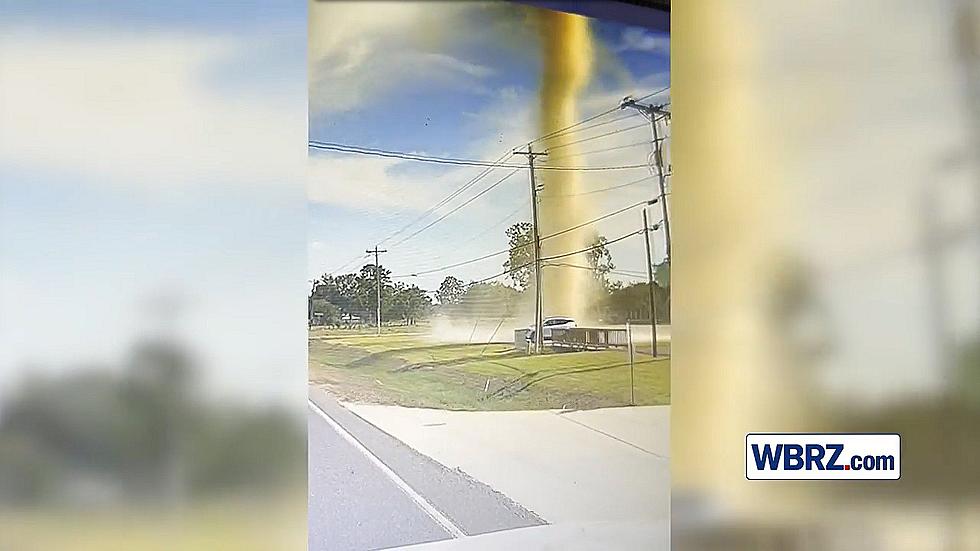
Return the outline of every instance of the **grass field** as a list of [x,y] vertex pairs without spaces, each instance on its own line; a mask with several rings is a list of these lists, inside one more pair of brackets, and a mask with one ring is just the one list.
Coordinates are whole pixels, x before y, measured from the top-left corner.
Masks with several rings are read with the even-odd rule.
[[[534,356],[520,355],[510,345],[450,343],[435,341],[423,330],[404,329],[388,331],[378,337],[370,332],[323,330],[311,330],[309,345],[309,374],[311,382],[324,385],[342,399],[350,401],[463,410],[501,410],[571,408],[580,409],[630,405],[630,368],[627,353],[621,350],[557,353]],[[636,405],[664,405],[670,402],[670,359],[637,355],[634,366],[635,400]]]

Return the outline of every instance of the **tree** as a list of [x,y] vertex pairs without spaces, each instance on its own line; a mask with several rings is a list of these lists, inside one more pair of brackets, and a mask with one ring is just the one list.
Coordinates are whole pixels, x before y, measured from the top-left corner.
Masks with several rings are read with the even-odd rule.
[[335,277],[325,274],[315,282],[310,295],[310,313],[312,321],[313,307],[313,301],[320,299],[327,301],[339,309],[342,314],[352,314],[357,308],[356,299],[357,279],[356,274],[346,274]]
[[424,290],[414,285],[408,286],[401,283],[397,283],[393,295],[393,302],[396,306],[397,312],[394,318],[402,320],[409,325],[413,325],[420,319],[428,315],[432,306],[431,300]]
[[[310,324],[339,325],[345,320],[345,316],[354,316],[368,323],[376,322],[377,310],[377,272],[374,264],[366,264],[358,272],[335,276],[325,275],[316,281],[308,299]],[[393,284],[390,271],[380,266],[382,319],[387,322],[398,320],[412,325],[430,313],[433,302],[424,290],[415,285],[410,286],[400,282]]]
[[377,267],[373,264],[365,264],[355,278],[356,288],[356,303],[361,316],[365,316],[374,322],[377,322],[377,290],[378,268],[380,271],[382,305],[389,304],[394,291],[391,285],[391,271],[386,269],[382,266]]
[[517,289],[522,292],[527,289],[534,269],[533,264],[534,258],[532,225],[528,222],[520,222],[512,225],[505,232],[509,240],[509,255],[503,266]]
[[[623,286],[613,286],[606,297],[602,316],[607,323],[624,323],[629,319],[649,319],[650,305],[649,299],[648,284],[644,282]],[[654,284],[654,296],[656,303],[657,323],[670,323],[669,298],[669,291]]]
[[336,326],[341,324],[341,309],[328,300],[323,298],[312,298],[311,303],[310,322],[314,325]]
[[447,276],[443,281],[436,293],[436,297],[441,305],[458,304],[466,289],[462,281],[453,276]]
[[589,264],[592,269],[594,278],[603,285],[603,288],[608,288],[608,282],[607,277],[610,272],[615,269],[611,254],[606,246],[608,239],[603,236],[596,234],[591,245],[592,248],[586,252]]
[[488,283],[474,283],[469,285],[458,303],[452,307],[452,315],[459,317],[496,317],[506,314],[513,313],[521,298],[521,294],[518,290],[499,282],[492,282]]

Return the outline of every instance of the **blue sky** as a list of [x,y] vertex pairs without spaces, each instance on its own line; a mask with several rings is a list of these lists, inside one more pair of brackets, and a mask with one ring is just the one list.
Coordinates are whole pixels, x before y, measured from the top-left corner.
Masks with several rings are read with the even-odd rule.
[[[336,7],[328,3],[312,8],[311,40],[310,139],[434,155],[492,159],[539,134],[534,131],[541,60],[533,30],[521,26],[518,7],[508,6],[509,13],[489,13],[478,6],[428,4],[429,14],[415,13],[409,5],[399,7],[400,13],[365,15],[373,7]],[[406,223],[481,170],[367,158],[349,158],[339,154],[312,152],[310,185],[310,279],[334,269]],[[596,52],[592,82],[581,99],[581,118],[616,105],[625,94],[643,95],[669,85],[669,35],[608,21],[591,20]],[[390,252],[385,262],[397,274],[456,262],[505,247],[504,226],[480,239],[470,239],[526,201],[527,174],[522,172],[459,212]],[[614,210],[651,194],[651,188],[635,187],[627,193],[602,199],[601,211]],[[598,159],[595,164],[643,164],[648,152],[640,146]],[[589,176],[588,186],[598,188],[647,176],[646,170]],[[642,269],[642,249],[629,242],[615,252],[617,264],[631,270]],[[499,272],[502,257],[459,269],[457,276],[473,279]],[[639,129],[594,144],[613,147],[649,139],[649,129]],[[412,280],[426,288],[435,288],[446,273]],[[611,238],[627,226],[616,221],[600,229]],[[486,185],[506,175],[505,170],[488,175]],[[608,129],[643,123],[639,117]],[[472,195],[468,192],[446,207],[451,208]],[[440,215],[445,209],[421,222],[416,228]],[[438,37],[429,37],[430,29],[438,27]],[[510,222],[528,218],[519,212]],[[318,36],[329,42],[318,49]],[[380,24],[376,18],[401,22]],[[466,251],[454,248],[466,242]]]
[[130,28],[134,27],[183,30],[228,31],[240,31],[249,27],[257,28],[271,24],[290,24],[304,26],[306,22],[306,3],[298,0],[241,0],[231,4],[223,2],[202,2],[191,0],[176,0],[165,2],[134,2],[127,0],[84,0],[69,2],[54,0],[34,0],[21,3],[6,2],[2,5],[4,18],[7,23],[19,23],[30,22],[39,24],[77,27],[92,26],[120,25]]

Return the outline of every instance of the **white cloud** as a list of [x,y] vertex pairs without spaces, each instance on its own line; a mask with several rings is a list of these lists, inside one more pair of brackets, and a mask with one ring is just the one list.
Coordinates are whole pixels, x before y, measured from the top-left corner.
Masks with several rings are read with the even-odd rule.
[[410,82],[484,93],[488,92],[481,82],[493,73],[491,68],[465,60],[445,52],[440,46],[453,41],[452,37],[465,34],[468,27],[467,15],[473,6],[444,3],[433,9],[425,3],[385,2],[367,4],[360,2],[311,2],[309,10],[310,26],[309,39],[310,108],[313,115],[345,112],[362,106]]
[[639,27],[631,27],[624,29],[621,35],[621,40],[619,44],[616,48],[617,51],[636,51],[665,54],[669,55],[670,49],[670,39],[669,35],[655,34]]
[[309,202],[340,207],[362,212],[390,210],[394,209],[421,210],[436,200],[435,193],[442,188],[436,183],[446,179],[412,178],[393,174],[392,169],[403,161],[395,159],[364,156],[326,156],[316,155],[310,157],[307,181],[307,198]]
[[36,170],[76,174],[82,180],[134,189],[185,190],[202,182],[243,185],[281,185],[286,178],[302,178],[303,141],[306,133],[305,114],[295,94],[263,90],[262,94],[247,95],[247,90],[219,87],[213,69],[258,45],[244,37],[146,32],[134,34],[87,29],[83,31],[44,31],[10,27],[0,30],[0,82],[4,83],[0,95],[0,163]]

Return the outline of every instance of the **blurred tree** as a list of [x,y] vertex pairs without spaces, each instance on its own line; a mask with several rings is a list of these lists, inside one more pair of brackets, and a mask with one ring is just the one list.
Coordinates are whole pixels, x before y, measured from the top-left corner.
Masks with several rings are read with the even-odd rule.
[[457,304],[453,305],[449,313],[452,317],[481,318],[490,318],[497,317],[513,311],[515,306],[522,298],[521,293],[516,289],[498,282],[476,283],[468,285],[465,292]]
[[980,411],[980,338],[976,338],[962,347],[958,355],[956,388],[960,398],[966,406]]
[[591,249],[586,252],[589,264],[593,271],[593,275],[596,280],[601,283],[604,289],[608,289],[609,284],[608,275],[611,271],[615,269],[611,254],[606,246],[608,239],[601,235],[596,234],[593,239],[590,245]]
[[440,285],[436,293],[436,297],[441,305],[453,304],[457,304],[463,295],[466,289],[462,281],[453,276],[447,276]]
[[305,424],[300,419],[273,407],[206,401],[195,392],[195,364],[187,351],[171,342],[150,339],[135,346],[122,369],[112,365],[68,368],[58,375],[34,378],[23,383],[0,402],[0,503],[40,504],[48,502],[90,504],[131,503],[135,500],[174,504],[189,493],[214,495],[246,492],[280,484],[288,478],[305,475]]
[[400,282],[385,290],[384,295],[389,297],[387,301],[383,306],[383,314],[389,322],[397,320],[412,325],[429,314],[432,304],[431,300],[425,291],[415,285],[409,286]]
[[[603,320],[608,323],[624,323],[629,319],[649,319],[649,299],[648,284],[644,282],[627,285],[612,285],[604,301],[600,302],[599,308]],[[657,323],[663,324],[670,323],[670,312],[668,307],[669,291],[655,284],[654,289],[654,296],[656,301]]]
[[532,225],[528,222],[520,222],[512,225],[505,231],[509,245],[508,259],[504,262],[503,267],[508,273],[508,277],[512,280],[517,290],[523,291],[528,288],[533,271],[534,252],[533,248]]
[[310,322],[315,325],[330,326],[334,327],[340,325],[342,321],[342,317],[341,309],[325,298],[311,298]]

